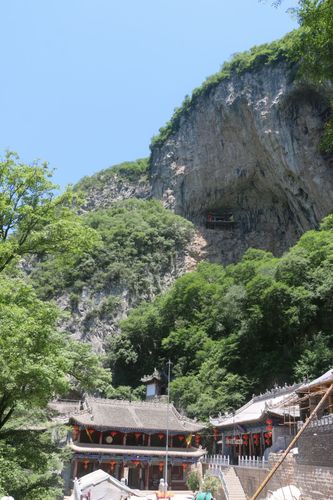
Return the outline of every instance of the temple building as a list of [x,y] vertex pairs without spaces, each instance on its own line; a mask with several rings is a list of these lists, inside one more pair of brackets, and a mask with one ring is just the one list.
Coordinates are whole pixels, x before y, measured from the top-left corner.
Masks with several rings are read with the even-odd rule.
[[[308,466],[322,467],[326,469],[333,467],[333,456],[331,451],[333,444],[333,391],[317,412],[314,419],[310,423],[303,433],[297,444],[299,453],[298,458],[298,463]],[[299,422],[299,426],[306,421],[333,382],[333,368],[324,373],[324,374],[312,381],[301,385],[297,390],[297,399],[300,409],[301,422]]]
[[219,453],[229,458],[231,464],[237,464],[240,457],[265,457],[265,450],[278,451],[285,448],[297,431],[297,420],[299,420],[299,408],[295,400],[296,390],[301,386],[299,384],[280,388],[278,387],[259,396],[255,396],[247,403],[232,414],[225,415],[210,419],[211,424],[214,428],[214,434],[220,446]]
[[169,467],[168,474],[170,486],[174,489],[186,489],[186,475],[190,465],[197,462],[205,453],[200,444],[200,433],[203,429],[203,425],[180,415],[174,406],[170,403],[167,417],[167,403],[158,401],[134,402],[115,400],[87,398],[84,403],[84,409],[70,417],[70,423],[73,427],[73,432],[70,447],[74,453],[72,460],[72,478],[80,477],[97,469],[101,469],[112,474],[116,479],[127,478],[129,487],[143,489],[154,489],[158,487],[159,480],[164,475],[167,419],[169,430],[169,444],[168,457]]
[[186,482],[187,474],[192,464],[196,464],[206,453],[201,444],[201,432],[205,425],[180,415],[172,403],[168,404],[166,396],[160,395],[166,390],[156,369],[152,376],[144,377],[143,381],[146,385],[146,401],[136,401],[116,400],[88,397],[82,402],[54,402],[51,406],[61,414],[66,414],[73,431],[67,442],[73,452],[71,470],[72,481],[96,470],[101,469],[119,480],[124,477],[129,487],[148,490],[158,488],[159,482],[164,475],[166,452],[166,431],[168,427],[168,478],[169,488],[180,490],[187,489]]

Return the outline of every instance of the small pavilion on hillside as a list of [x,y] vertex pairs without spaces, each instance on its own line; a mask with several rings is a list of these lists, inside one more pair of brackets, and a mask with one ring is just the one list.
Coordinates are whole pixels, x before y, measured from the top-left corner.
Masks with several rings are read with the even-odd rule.
[[251,400],[232,414],[220,415],[216,418],[211,418],[210,421],[214,428],[214,435],[219,437],[220,453],[229,457],[232,464],[237,464],[240,456],[262,458],[268,448],[273,451],[284,449],[296,432],[299,418],[299,408],[295,400],[296,390],[302,384],[297,384],[292,386],[278,387],[258,396],[254,396]]

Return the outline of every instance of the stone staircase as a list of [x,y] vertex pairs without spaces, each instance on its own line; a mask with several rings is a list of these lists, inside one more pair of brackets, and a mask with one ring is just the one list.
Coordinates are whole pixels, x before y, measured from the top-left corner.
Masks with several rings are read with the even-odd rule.
[[237,476],[233,467],[229,467],[223,471],[223,483],[224,489],[226,489],[225,493],[228,500],[248,500],[241,485],[240,481]]
[[248,500],[245,494],[241,484],[233,467],[223,467],[223,473],[222,468],[216,469],[209,469],[208,474],[215,476],[219,478],[222,484],[223,489],[226,500]]

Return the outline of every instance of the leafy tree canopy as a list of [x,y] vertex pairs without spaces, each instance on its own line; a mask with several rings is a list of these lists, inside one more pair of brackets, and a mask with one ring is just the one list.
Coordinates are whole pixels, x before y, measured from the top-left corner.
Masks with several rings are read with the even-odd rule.
[[82,191],[87,191],[93,188],[103,188],[110,180],[131,181],[131,182],[143,180],[147,180],[149,159],[147,157],[133,161],[129,161],[118,164],[102,170],[91,176],[87,176],[81,179],[75,186],[75,190]]
[[61,394],[65,394],[72,390],[80,391],[84,390],[104,390],[110,381],[107,372],[102,368],[99,360],[91,351],[90,346],[70,340],[65,333],[57,331],[58,310],[51,304],[38,299],[32,287],[19,278],[12,279],[2,276],[0,284],[0,364],[2,368],[0,375],[0,429],[12,415],[18,403],[38,407],[45,406],[52,397]]
[[77,257],[75,263],[59,261],[58,257],[48,258],[35,268],[32,274],[35,284],[41,297],[49,299],[61,294],[66,290],[70,294],[72,308],[74,312],[80,297],[84,286],[98,294],[102,292],[106,297],[91,310],[87,320],[96,317],[103,320],[113,317],[122,306],[121,293],[126,290],[133,305],[144,298],[151,299],[160,292],[163,284],[163,276],[173,271],[177,261],[177,256],[183,253],[193,233],[193,228],[191,223],[165,209],[160,202],[153,200],[146,201],[133,199],[115,203],[112,208],[95,211],[82,216],[82,222],[88,230],[94,230],[99,236],[101,244]]
[[46,163],[40,164],[28,165],[21,162],[17,154],[8,151],[5,157],[0,163],[0,273],[11,262],[16,258],[29,254],[35,254],[51,253],[61,255],[65,253],[67,258],[79,253],[84,249],[92,248],[97,242],[97,234],[88,228],[83,230],[82,219],[75,214],[73,209],[77,203],[79,198],[69,187],[63,195],[55,196],[55,190],[57,186],[50,181],[51,173]]
[[201,263],[195,271],[180,277],[169,291],[159,297],[152,303],[145,303],[133,310],[127,320],[122,322],[122,334],[113,341],[108,355],[116,384],[136,386],[139,378],[150,370],[152,366],[164,366],[169,358],[173,363],[171,391],[173,400],[191,415],[206,418],[210,414],[234,409],[240,406],[253,391],[262,391],[276,383],[280,384],[301,380],[306,376],[317,376],[332,365],[333,329],[333,308],[332,304],[333,288],[333,242],[332,215],[323,220],[320,231],[309,231],[303,235],[297,244],[281,258],[275,258],[268,252],[251,249],[247,251],[240,262],[226,267],[215,264]]
[[63,444],[68,430],[63,426],[53,427],[47,421],[47,412],[43,410],[31,410],[27,411],[19,404],[16,414],[1,432],[0,439],[0,495],[9,495],[18,500],[28,498],[32,500],[54,500],[63,497],[63,480],[60,474],[64,463],[69,459],[69,451],[64,448]]
[[61,196],[54,196],[55,185],[49,180],[51,174],[46,165],[35,164],[31,166],[21,163],[15,153],[7,153],[5,159],[0,162],[0,270],[1,274],[0,289],[0,363],[2,368],[0,376],[0,428],[4,426],[12,416],[18,404],[23,403],[31,407],[44,406],[53,396],[73,390],[103,389],[110,382],[110,375],[101,367],[101,362],[91,351],[90,346],[74,342],[57,330],[58,310],[54,305],[38,299],[33,289],[12,264],[20,257],[30,254],[36,255],[48,253],[57,254],[69,264],[80,254],[95,247],[99,241],[98,235],[93,229],[85,227],[74,210],[79,197],[68,190]]

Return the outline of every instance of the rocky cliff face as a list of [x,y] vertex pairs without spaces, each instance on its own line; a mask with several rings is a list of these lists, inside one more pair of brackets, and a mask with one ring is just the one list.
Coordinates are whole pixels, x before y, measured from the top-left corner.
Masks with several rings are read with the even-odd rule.
[[193,270],[202,257],[200,253],[201,243],[199,239],[199,250],[197,254],[198,241],[195,236],[188,246],[174,256],[167,271],[162,273],[157,271],[155,275],[147,274],[146,278],[156,283],[143,293],[134,291],[124,283],[117,282],[106,285],[100,290],[88,284],[81,290],[74,307],[71,290],[66,290],[55,299],[60,310],[68,313],[61,322],[61,328],[78,340],[83,340],[91,343],[95,352],[103,353],[109,337],[120,333],[120,322],[127,317],[129,311],[143,301],[153,301],[156,296],[169,288],[177,278],[186,272]]
[[103,183],[103,176],[99,177],[99,182],[91,185],[85,192],[85,201],[82,207],[83,211],[88,211],[98,209],[108,208],[118,201],[125,200],[129,198],[148,199],[151,197],[151,186],[146,176],[139,176],[133,180],[127,179],[124,176],[115,174],[115,175],[107,177]]
[[[249,246],[270,250],[278,256],[293,243],[303,232],[318,225],[319,221],[333,209],[333,158],[323,157],[319,151],[319,144],[325,120],[330,111],[329,106],[330,89],[317,89],[309,85],[295,82],[292,70],[283,62],[240,75],[234,75],[218,84],[208,95],[199,97],[187,116],[182,118],[179,129],[163,144],[153,148],[150,173],[153,197],[163,200],[165,206],[196,223],[206,243],[206,255],[212,261],[228,263],[237,260]],[[211,212],[232,214],[235,223],[215,229],[206,229],[207,214]]]

